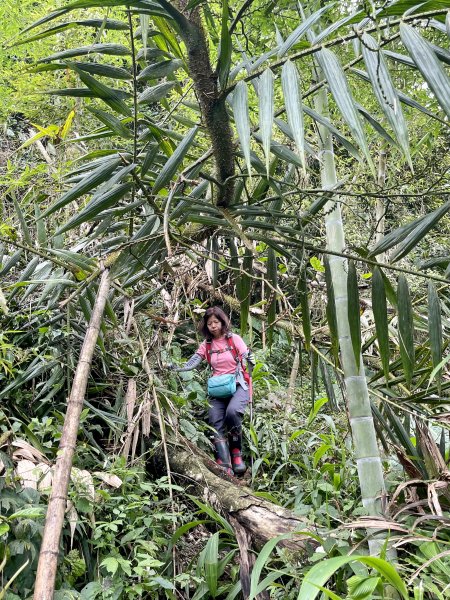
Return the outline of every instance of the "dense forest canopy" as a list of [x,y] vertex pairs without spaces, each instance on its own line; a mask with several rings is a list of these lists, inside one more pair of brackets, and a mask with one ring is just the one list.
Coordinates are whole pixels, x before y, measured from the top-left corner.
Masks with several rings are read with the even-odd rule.
[[[42,2],[2,2],[0,184],[0,598],[12,600],[31,598],[223,598],[450,598],[449,507],[448,361],[450,256],[449,245],[449,4],[443,1],[329,2],[163,0]],[[212,460],[206,389],[207,369],[178,373],[168,366],[184,364],[203,339],[197,328],[207,307],[220,305],[256,356],[252,402],[244,421],[245,458],[250,467],[242,480],[224,473]]]

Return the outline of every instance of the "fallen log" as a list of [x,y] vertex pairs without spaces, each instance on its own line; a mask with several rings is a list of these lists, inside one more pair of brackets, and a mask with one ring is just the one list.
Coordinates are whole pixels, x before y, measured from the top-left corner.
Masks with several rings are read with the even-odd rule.
[[279,545],[296,552],[311,553],[319,544],[313,536],[317,535],[316,531],[306,519],[296,515],[291,511],[254,495],[254,491],[245,486],[239,479],[227,475],[209,456],[187,440],[182,443],[168,444],[168,456],[173,476],[188,481],[195,486],[197,492],[205,501],[226,518],[230,517],[246,530],[254,547],[259,549],[269,540],[282,534],[293,533],[291,538],[279,541]]

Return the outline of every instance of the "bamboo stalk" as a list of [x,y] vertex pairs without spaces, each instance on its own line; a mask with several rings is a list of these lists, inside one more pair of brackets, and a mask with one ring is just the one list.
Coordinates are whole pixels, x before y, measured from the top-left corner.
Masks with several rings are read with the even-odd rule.
[[33,600],[52,600],[54,594],[55,582],[58,564],[59,546],[66,506],[68,489],[72,465],[76,444],[80,418],[94,352],[110,285],[109,273],[106,269],[102,275],[90,322],[86,332],[67,405],[67,409],[54,472],[52,490],[49,501],[40,552]]
[[[344,257],[330,254],[329,261],[334,291],[340,352],[346,390],[349,417],[356,457],[356,461],[363,505],[371,516],[383,516],[382,503],[385,494],[385,488],[383,472],[371,409],[368,390],[361,353],[357,362],[352,347],[348,317],[347,270],[347,262]],[[325,205],[325,224],[328,250],[338,253],[343,253],[345,246],[345,236],[339,198],[335,197]],[[330,132],[319,124],[319,131],[321,167],[321,183],[324,188],[337,183],[337,178],[332,138]],[[325,90],[321,90],[316,98],[316,110],[325,117],[328,112],[327,96]],[[372,555],[378,555],[385,540],[385,535],[381,534],[369,539],[369,550]]]

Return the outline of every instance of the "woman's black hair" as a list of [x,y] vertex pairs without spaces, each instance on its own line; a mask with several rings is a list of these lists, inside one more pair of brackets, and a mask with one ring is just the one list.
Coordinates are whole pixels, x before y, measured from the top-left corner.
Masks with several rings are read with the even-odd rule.
[[230,331],[230,321],[228,317],[225,313],[219,306],[214,306],[207,309],[204,314],[199,329],[205,338],[209,340],[211,339],[211,335],[208,329],[207,324],[209,317],[215,316],[222,324],[221,334],[224,335]]

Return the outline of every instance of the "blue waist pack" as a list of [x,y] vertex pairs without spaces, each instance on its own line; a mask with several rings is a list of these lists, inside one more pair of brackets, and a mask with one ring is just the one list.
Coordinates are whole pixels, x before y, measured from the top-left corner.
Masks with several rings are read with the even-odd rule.
[[226,374],[222,375],[214,376],[208,379],[207,386],[207,391],[209,396],[216,398],[223,398],[232,396],[236,391],[236,378],[234,374]]

